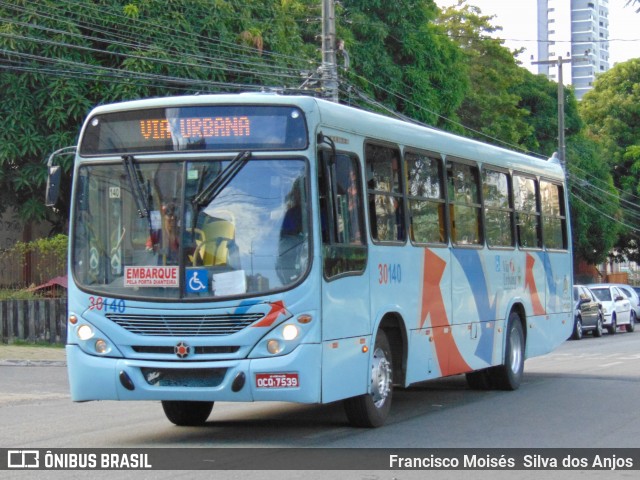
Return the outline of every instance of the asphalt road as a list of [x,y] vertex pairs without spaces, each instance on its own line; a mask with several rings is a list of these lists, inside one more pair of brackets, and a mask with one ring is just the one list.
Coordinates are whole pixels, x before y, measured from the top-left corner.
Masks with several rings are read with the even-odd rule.
[[[300,405],[280,403],[261,403],[249,404],[217,403],[206,426],[197,428],[175,427],[166,420],[158,402],[100,402],[74,403],[70,401],[65,367],[62,362],[0,362],[0,448],[181,447],[290,447],[479,448],[502,447],[538,448],[640,448],[640,331],[633,332],[567,342],[552,354],[526,361],[523,385],[515,392],[469,390],[462,375],[396,390],[391,415],[385,427],[370,430],[350,428],[340,403],[325,405]],[[349,474],[344,478],[412,478],[413,471],[401,476],[388,473],[366,477]],[[575,478],[575,472],[553,472],[560,478]],[[507,478],[538,478],[527,471]],[[324,478],[317,472],[305,475],[305,479]],[[473,478],[465,472],[456,472],[456,478]],[[298,478],[296,472],[289,472],[285,478]],[[236,471],[230,478],[245,478]],[[507,472],[493,472],[496,479]],[[591,471],[580,478],[591,478]]]

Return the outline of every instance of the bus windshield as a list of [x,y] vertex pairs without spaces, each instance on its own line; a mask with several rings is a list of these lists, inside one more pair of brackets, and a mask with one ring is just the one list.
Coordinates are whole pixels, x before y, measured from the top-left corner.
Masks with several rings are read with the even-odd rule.
[[208,188],[229,173],[230,160],[150,162],[128,157],[120,164],[82,165],[79,169],[74,204],[72,268],[76,282],[81,288],[106,296],[166,299],[206,299],[261,294],[285,289],[299,281],[309,268],[308,167],[304,159],[249,159],[233,173],[213,195],[206,195]]

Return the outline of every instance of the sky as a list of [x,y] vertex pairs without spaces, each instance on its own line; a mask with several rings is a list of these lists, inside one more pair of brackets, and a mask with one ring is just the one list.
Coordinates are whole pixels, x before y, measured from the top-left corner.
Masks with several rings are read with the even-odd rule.
[[[523,66],[533,71],[530,58],[532,54],[537,57],[536,39],[537,5],[537,0],[467,0],[468,4],[478,6],[484,15],[497,15],[493,21],[493,25],[503,27],[503,31],[493,34],[507,40],[504,45],[511,49],[526,47],[527,51],[518,56]],[[609,0],[609,43],[610,65],[640,57],[640,13],[635,12],[639,5],[625,7],[626,0]],[[440,8],[456,4],[458,0],[434,0]],[[571,0],[562,0],[568,2]]]

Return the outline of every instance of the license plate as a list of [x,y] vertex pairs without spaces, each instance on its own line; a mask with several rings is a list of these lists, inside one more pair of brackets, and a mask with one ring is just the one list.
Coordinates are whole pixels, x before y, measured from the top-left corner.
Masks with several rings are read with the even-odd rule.
[[295,388],[299,387],[299,378],[297,373],[258,373],[256,376],[256,388]]

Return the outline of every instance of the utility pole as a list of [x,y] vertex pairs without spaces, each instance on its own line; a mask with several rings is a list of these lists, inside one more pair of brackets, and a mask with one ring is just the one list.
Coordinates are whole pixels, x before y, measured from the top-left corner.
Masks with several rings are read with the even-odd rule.
[[334,0],[322,0],[322,70],[321,81],[323,96],[326,99],[338,103],[338,79],[336,59],[336,41],[335,18],[335,7]]
[[556,60],[549,59],[545,60],[533,61],[532,64],[556,65],[558,68],[558,131],[558,158],[566,173],[566,168],[565,164],[566,158],[565,131],[564,93],[563,74],[563,64],[572,62],[571,58],[563,59],[560,55]]

